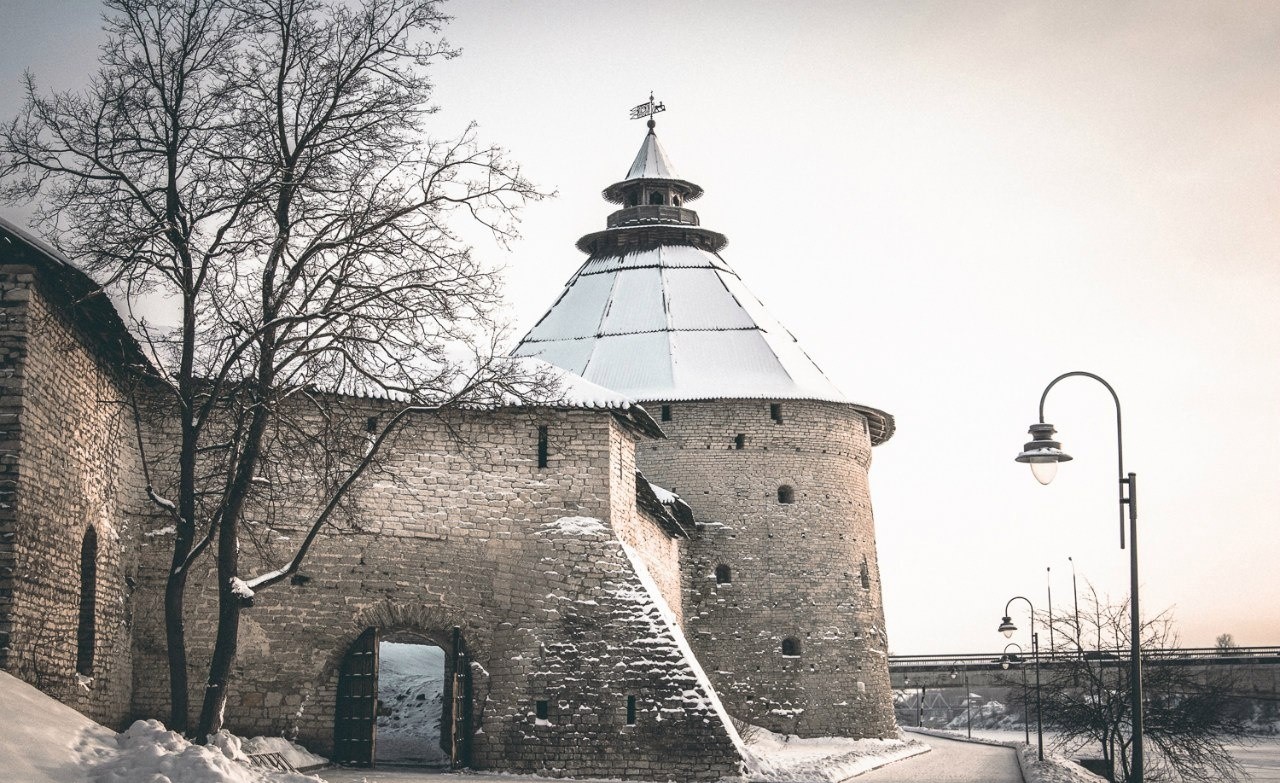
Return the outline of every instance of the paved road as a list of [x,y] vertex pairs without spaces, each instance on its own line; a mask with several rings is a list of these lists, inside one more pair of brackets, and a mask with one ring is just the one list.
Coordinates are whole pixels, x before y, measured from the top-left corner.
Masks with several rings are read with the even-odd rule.
[[[931,751],[852,778],[848,783],[1024,783],[1012,748],[957,741],[930,736],[918,737],[932,747]],[[465,774],[445,774],[412,768],[381,767],[377,769],[353,770],[327,770],[317,773],[329,783],[497,783],[503,779],[487,775]]]
[[[459,773],[416,767],[389,767],[383,766],[376,769],[329,769],[314,773],[329,783],[507,783],[524,780],[551,783],[561,783],[560,781],[548,778],[501,776],[497,774]],[[591,781],[579,779],[574,783],[607,783],[604,781]]]
[[932,751],[868,772],[853,779],[848,783],[1024,783],[1013,749],[945,739],[933,736],[916,736],[931,747]]

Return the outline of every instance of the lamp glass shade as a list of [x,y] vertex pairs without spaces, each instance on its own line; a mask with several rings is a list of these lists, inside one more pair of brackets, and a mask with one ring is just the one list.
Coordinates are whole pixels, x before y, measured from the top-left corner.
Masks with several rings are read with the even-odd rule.
[[1013,634],[1017,629],[1016,625],[1013,624],[1010,617],[1004,617],[998,629],[1006,638],[1011,638]]
[[1040,484],[1045,485],[1050,484],[1056,475],[1058,470],[1058,460],[1049,460],[1047,461],[1031,461],[1029,464],[1032,472],[1035,478]]
[[1061,449],[1061,444],[1053,439],[1055,432],[1053,424],[1039,423],[1030,426],[1031,441],[1024,444],[1023,450],[1015,457],[1015,461],[1029,464],[1037,481],[1043,485],[1049,484],[1056,474],[1058,463],[1072,460],[1072,457]]

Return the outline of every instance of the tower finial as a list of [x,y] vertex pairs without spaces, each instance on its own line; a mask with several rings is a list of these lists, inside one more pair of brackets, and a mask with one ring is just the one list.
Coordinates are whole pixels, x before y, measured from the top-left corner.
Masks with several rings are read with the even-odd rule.
[[630,110],[630,119],[638,119],[644,117],[649,117],[647,124],[650,133],[653,133],[656,123],[653,118],[655,114],[666,110],[664,103],[655,103],[653,91],[651,91],[648,102],[634,107]]

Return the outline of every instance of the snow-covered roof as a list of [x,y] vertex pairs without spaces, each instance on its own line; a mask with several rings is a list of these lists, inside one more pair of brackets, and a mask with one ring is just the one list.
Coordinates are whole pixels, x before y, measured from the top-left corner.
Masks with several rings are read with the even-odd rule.
[[84,339],[107,357],[148,375],[156,374],[153,365],[127,327],[104,289],[58,250],[37,236],[0,216],[0,264],[30,264],[42,270],[41,278],[48,284],[44,290],[65,313],[82,326],[81,332]]
[[[467,410],[492,410],[515,407],[545,407],[561,409],[582,409],[610,411],[651,437],[666,437],[648,413],[633,398],[590,381],[566,369],[534,356],[513,356],[505,359],[509,366],[492,368],[504,377],[501,386],[488,385],[480,387],[459,398],[451,406]],[[384,399],[407,403],[409,398],[369,383],[357,384],[351,383],[337,389],[325,389],[342,395],[371,399]],[[469,380],[465,375],[456,380],[460,386],[466,386]]]
[[526,377],[537,379],[538,393],[522,397],[513,394],[495,402],[494,407],[538,406],[571,409],[591,409],[612,411],[643,432],[653,437],[665,437],[660,428],[645,410],[632,398],[588,380],[579,375],[537,357],[515,357]]
[[650,132],[646,137],[624,180],[659,178],[664,179],[680,179],[659,141],[655,133]]
[[677,183],[683,192],[686,200],[691,201],[700,197],[703,192],[701,187],[680,177],[651,127],[643,142],[624,179],[606,188],[603,194],[606,199],[615,203],[622,203],[622,192],[627,184],[642,180],[661,180]]
[[848,401],[801,348],[793,335],[774,318],[719,255],[689,246],[671,245],[615,256],[589,258],[568,283],[562,295],[515,349],[517,356],[534,356],[636,400],[671,401],[714,399],[808,399],[844,403]]

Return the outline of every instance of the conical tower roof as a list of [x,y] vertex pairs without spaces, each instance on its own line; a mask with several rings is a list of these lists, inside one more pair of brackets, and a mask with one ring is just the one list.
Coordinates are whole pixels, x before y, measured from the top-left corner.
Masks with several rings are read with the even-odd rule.
[[[534,356],[637,400],[670,402],[718,399],[804,399],[850,404],[798,344],[793,335],[774,319],[718,253],[725,243],[724,236],[700,227],[696,213],[681,206],[698,187],[678,177],[651,128],[627,178],[605,190],[606,198],[629,205],[609,216],[607,230],[582,237],[577,246],[591,255],[569,281],[562,294],[513,351],[517,356]],[[875,408],[853,405],[869,418],[874,444],[892,435],[893,417]]]
[[678,185],[685,201],[694,200],[703,194],[702,188],[681,178],[676,172],[660,142],[651,121],[649,131],[624,179],[606,188],[603,192],[605,199],[614,203],[624,203],[626,192],[642,180],[663,181]]

